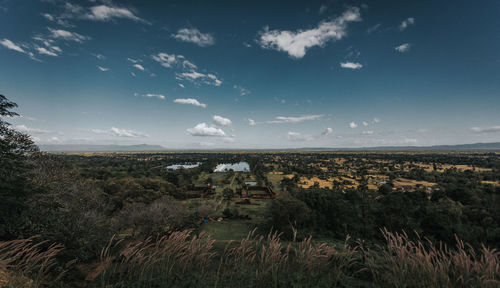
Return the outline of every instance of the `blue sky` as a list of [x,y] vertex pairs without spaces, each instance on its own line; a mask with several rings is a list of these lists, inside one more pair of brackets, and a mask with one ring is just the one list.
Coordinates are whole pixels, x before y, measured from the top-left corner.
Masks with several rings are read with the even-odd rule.
[[0,0],[0,93],[18,103],[21,116],[9,120],[15,128],[30,133],[39,144],[158,144],[170,148],[255,148],[344,147],[453,144],[500,141],[500,1],[481,1],[481,6],[471,1],[267,1],[149,1],[26,1]]

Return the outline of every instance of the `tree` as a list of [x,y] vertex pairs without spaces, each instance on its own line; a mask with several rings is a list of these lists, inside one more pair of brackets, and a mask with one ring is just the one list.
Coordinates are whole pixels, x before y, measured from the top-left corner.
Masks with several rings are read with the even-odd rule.
[[229,188],[225,188],[222,193],[223,198],[225,201],[229,201],[233,198],[234,194],[234,191],[233,190]]
[[0,95],[0,238],[4,239],[16,237],[18,232],[19,228],[23,226],[23,220],[22,213],[25,207],[25,200],[32,186],[29,178],[30,168],[28,157],[39,149],[34,144],[29,135],[22,133],[11,128],[9,123],[4,121],[4,117],[11,117],[18,116],[18,114],[10,110],[18,106],[9,100],[5,96]]

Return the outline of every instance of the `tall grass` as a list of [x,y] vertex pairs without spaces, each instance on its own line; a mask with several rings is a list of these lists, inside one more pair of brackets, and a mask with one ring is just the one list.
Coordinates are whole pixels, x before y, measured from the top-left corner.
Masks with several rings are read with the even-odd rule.
[[180,232],[173,232],[171,236],[127,243],[113,254],[113,249],[116,245],[110,243],[103,251],[100,264],[86,279],[93,280],[102,287],[130,285],[136,287],[295,287],[342,286],[352,280],[354,264],[358,262],[357,248],[352,248],[346,243],[340,250],[325,244],[315,244],[310,237],[302,241],[285,243],[280,238],[281,234],[274,232],[269,233],[266,237],[256,234],[255,230],[249,233],[247,237],[239,241],[230,241],[222,251],[214,248],[214,240],[205,234],[196,235],[192,229]]
[[[94,269],[86,277],[88,286],[99,287],[309,287],[500,287],[500,274],[499,251],[483,247],[477,251],[459,239],[454,247],[450,248],[442,244],[436,244],[422,238],[410,239],[406,233],[392,233],[383,229],[384,244],[368,249],[361,240],[354,241],[347,237],[343,245],[335,246],[314,242],[311,237],[298,241],[281,241],[279,232],[271,232],[266,236],[258,235],[254,229],[247,237],[239,241],[230,241],[222,248],[205,233],[198,234],[193,230],[184,230],[162,237],[150,237],[143,240],[117,240],[113,236],[102,250]],[[46,242],[37,242],[35,237],[29,239],[0,242],[0,287],[51,287],[60,277],[64,271],[54,269],[60,267],[55,258],[64,247],[57,244],[50,245]]]
[[372,272],[373,282],[377,284],[392,283],[393,287],[500,287],[500,273],[499,252],[495,249],[489,249],[483,246],[481,250],[477,252],[458,238],[456,246],[453,250],[441,243],[437,246],[430,241],[419,238],[415,241],[410,240],[406,233],[392,233],[384,229],[382,233],[387,243],[370,252],[367,264],[367,268]]
[[[58,281],[67,270],[62,270],[56,271],[55,267],[59,265],[55,257],[63,250],[63,246],[59,244],[54,244],[48,245],[47,241],[41,241],[37,242],[37,237],[30,237],[32,238],[0,242],[0,274],[2,278],[2,287],[39,287],[53,283]],[[75,262],[71,261],[66,264],[66,269]]]

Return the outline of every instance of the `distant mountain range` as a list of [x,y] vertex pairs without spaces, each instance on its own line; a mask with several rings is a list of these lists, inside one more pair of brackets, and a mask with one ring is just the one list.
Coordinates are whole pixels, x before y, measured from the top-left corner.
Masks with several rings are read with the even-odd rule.
[[239,151],[243,150],[248,151],[261,151],[265,150],[274,151],[281,151],[285,150],[292,151],[313,151],[317,152],[326,151],[407,151],[491,151],[500,151],[500,142],[495,142],[491,143],[477,143],[471,144],[449,145],[423,146],[385,146],[373,147],[351,148],[334,148],[320,147],[285,149],[199,149],[169,149],[159,145],[140,144],[138,145],[98,145],[76,144],[42,145],[39,146],[41,151],[52,152],[150,152],[173,151]]
[[132,145],[98,145],[76,144],[55,144],[53,145],[39,145],[40,151],[53,152],[132,152],[155,151],[164,151],[168,150],[164,147],[159,145],[150,145],[146,144]]
[[500,151],[500,142],[493,142],[491,143],[477,143],[469,144],[447,145],[423,146],[384,146],[372,147],[350,148],[301,148],[296,150],[307,151],[478,151],[485,150]]

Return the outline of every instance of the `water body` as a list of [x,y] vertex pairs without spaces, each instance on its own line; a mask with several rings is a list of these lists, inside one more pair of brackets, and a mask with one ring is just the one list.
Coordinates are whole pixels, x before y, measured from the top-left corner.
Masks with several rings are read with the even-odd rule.
[[170,165],[166,167],[167,169],[176,170],[183,168],[184,169],[188,169],[197,167],[201,165],[201,163],[197,163],[193,164],[176,164]]
[[214,172],[225,172],[231,170],[241,172],[249,172],[250,170],[249,164],[246,162],[240,162],[238,163],[230,164],[228,163],[218,164],[215,169]]
[[256,186],[257,184],[257,182],[253,181],[252,181],[243,182],[247,185],[250,186]]

